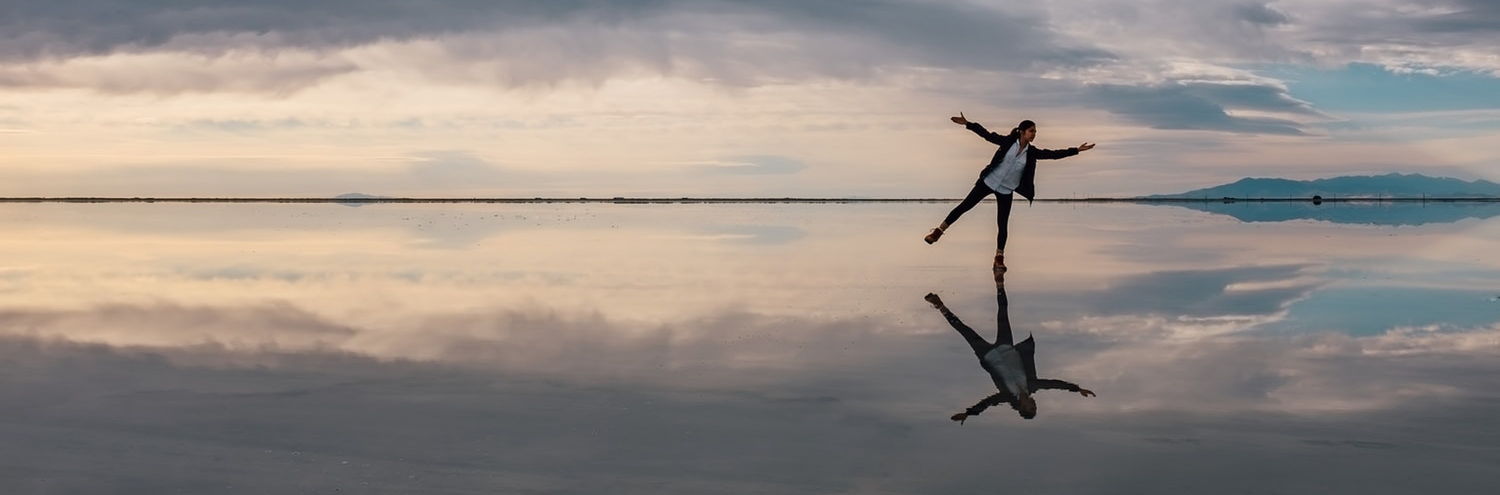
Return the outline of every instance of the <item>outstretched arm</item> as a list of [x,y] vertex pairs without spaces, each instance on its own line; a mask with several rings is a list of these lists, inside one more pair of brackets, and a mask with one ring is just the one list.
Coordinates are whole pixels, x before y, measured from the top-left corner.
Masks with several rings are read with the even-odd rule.
[[1085,389],[1076,384],[1062,380],[1050,379],[1039,379],[1034,382],[1036,390],[1050,389],[1061,390],[1065,390],[1078,393],[1085,397],[1092,397],[1096,395],[1091,390]]
[[950,117],[952,121],[957,124],[963,125],[969,130],[977,134],[993,144],[1000,145],[1005,145],[1005,136],[989,131],[979,124],[968,120],[961,111],[960,116]]
[[968,417],[977,415],[990,407],[1004,402],[1005,393],[998,393],[983,399],[963,412],[955,414],[949,419],[960,422],[960,425]]
[[1029,152],[1034,153],[1035,159],[1042,160],[1059,159],[1069,157],[1091,149],[1095,146],[1093,143],[1084,143],[1078,147],[1059,150],[1043,149],[1033,147]]

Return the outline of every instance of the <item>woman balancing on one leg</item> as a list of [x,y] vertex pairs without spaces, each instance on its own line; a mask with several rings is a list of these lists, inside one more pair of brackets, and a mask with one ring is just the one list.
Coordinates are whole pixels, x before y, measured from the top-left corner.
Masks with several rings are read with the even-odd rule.
[[1036,126],[1031,120],[1023,120],[1007,136],[988,131],[978,123],[971,122],[962,114],[950,119],[955,123],[959,124],[1000,147],[988,164],[984,167],[970,192],[948,215],[941,224],[925,237],[925,241],[930,244],[935,243],[952,223],[986,197],[992,194],[996,195],[998,206],[998,220],[997,250],[994,262],[994,271],[998,274],[1007,271],[1002,258],[1008,235],[1008,220],[1012,205],[1013,192],[1031,201],[1034,195],[1034,180],[1037,160],[1061,159],[1092,149],[1094,144],[1084,143],[1077,147],[1061,150],[1053,150],[1037,148],[1030,146],[1036,135]]

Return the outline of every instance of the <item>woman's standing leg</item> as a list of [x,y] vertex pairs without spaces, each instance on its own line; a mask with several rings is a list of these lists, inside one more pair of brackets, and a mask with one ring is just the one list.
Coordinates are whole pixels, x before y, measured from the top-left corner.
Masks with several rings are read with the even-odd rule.
[[997,335],[995,345],[1014,345],[1012,327],[1008,315],[1008,297],[1003,286],[997,286],[997,294],[996,296],[998,305],[997,320]]
[[1003,260],[1003,254],[1008,238],[1008,222],[1012,209],[1013,193],[997,194],[997,249],[993,268],[996,272],[1003,273],[1007,270]]
[[972,189],[960,203],[953,208],[941,224],[929,234],[926,236],[925,241],[930,244],[936,242],[950,225],[958,220],[958,218],[971,209],[987,196],[996,193],[982,183],[976,183]]

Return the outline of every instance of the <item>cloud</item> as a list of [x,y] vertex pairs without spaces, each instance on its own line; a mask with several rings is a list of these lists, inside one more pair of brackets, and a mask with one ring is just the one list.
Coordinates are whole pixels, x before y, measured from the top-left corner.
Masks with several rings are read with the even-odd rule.
[[[0,74],[11,86],[89,85],[109,91],[184,91],[215,82],[224,90],[269,90],[265,84],[300,87],[318,83],[328,75],[360,70],[408,70],[433,80],[486,82],[508,86],[544,85],[573,80],[596,83],[619,73],[645,72],[749,86],[786,79],[870,77],[886,67],[926,67],[999,69],[1029,66],[1078,66],[1109,58],[1107,51],[1050,34],[1037,14],[929,1],[860,0],[836,5],[787,1],[724,1],[430,2],[392,0],[373,4],[366,2],[267,3],[199,2],[190,7],[140,2],[102,2],[94,7],[70,3],[17,6],[1,32],[9,33],[0,56],[23,68]],[[188,64],[146,75],[106,68],[185,57]],[[236,61],[249,59],[256,64],[274,63],[263,79],[231,77]],[[278,59],[287,52],[319,62],[313,66],[288,65]]]
[[[1055,31],[1108,47],[1116,56],[1099,63],[1077,68],[1055,68],[1047,76],[1060,82],[1081,84],[1085,100],[1131,122],[1168,130],[1197,130],[1251,134],[1300,135],[1335,120],[1287,89],[1287,82],[1254,75],[1292,67],[1334,69],[1352,64],[1373,64],[1395,74],[1427,74],[1441,77],[1500,74],[1500,66],[1488,49],[1500,40],[1494,27],[1495,8],[1483,2],[1458,1],[1418,7],[1396,2],[1297,1],[1289,2],[1190,2],[1168,1],[1105,4],[1086,1],[1053,6],[1049,17],[1059,19],[1082,6],[1100,14],[1055,25]],[[1342,101],[1363,93],[1347,89],[1368,79],[1340,77],[1331,94],[1320,94],[1317,102]],[[1370,94],[1374,106],[1386,107],[1399,100],[1408,105],[1427,105],[1428,98],[1390,98],[1391,86],[1387,82]],[[1431,81],[1423,88],[1455,89],[1439,81]]]
[[[1484,299],[1490,290],[1484,289],[1459,289],[1416,287],[1333,287],[1321,291],[1314,297],[1299,301],[1289,306],[1285,320],[1266,326],[1265,331],[1294,333],[1337,331],[1358,335],[1378,335],[1386,333],[1394,327],[1415,327],[1457,331],[1487,324],[1495,320],[1494,314],[1484,310],[1493,305]],[[1483,277],[1487,274],[1482,270],[1474,270],[1468,275]],[[1454,280],[1467,274],[1453,274]]]
[[538,179],[537,175],[505,168],[466,151],[429,151],[416,153],[411,157],[412,161],[403,175],[413,188],[455,189],[478,188],[502,188],[520,181]]
[[1233,7],[1235,13],[1238,17],[1242,21],[1254,24],[1268,26],[1278,26],[1292,23],[1291,18],[1284,13],[1266,4],[1254,3],[1247,3]]
[[798,173],[808,168],[806,164],[800,161],[789,157],[770,155],[733,156],[717,162],[696,166],[695,169],[710,175],[770,175],[793,174]]
[[[994,391],[965,344],[933,309],[922,307],[911,318],[932,331],[913,332],[910,325],[879,319],[832,321],[727,310],[657,324],[634,322],[589,312],[562,312],[540,303],[485,311],[436,312],[405,319],[398,325],[339,323],[288,302],[247,306],[106,305],[72,310],[8,310],[0,314],[0,330],[13,337],[98,343],[159,353],[182,365],[219,367],[276,366],[292,357],[327,354],[412,363],[586,386],[644,387],[790,398],[820,397],[819,404],[925,388],[938,381],[948,385],[924,392],[919,401],[964,406]],[[1060,414],[1088,416],[1149,409],[1193,414],[1226,409],[1298,414],[1328,411],[1376,411],[1399,407],[1405,401],[1423,397],[1447,400],[1473,395],[1478,389],[1460,387],[1456,375],[1479,376],[1472,370],[1489,368],[1499,348],[1494,325],[1455,329],[1394,328],[1376,335],[1247,333],[1253,314],[1236,319],[1197,317],[1157,313],[1148,307],[1136,313],[1076,311],[1061,317],[1039,303],[1011,307],[1011,318],[1020,334],[1036,334],[1040,375],[1077,382],[1113,399],[1096,403],[1049,402]],[[992,334],[993,301],[947,298],[956,314],[985,336]],[[1148,293],[1144,284],[1114,290]],[[1078,309],[1088,302],[1058,301]]]
[[1222,131],[1240,133],[1296,135],[1303,134],[1305,125],[1291,119],[1260,116],[1237,116],[1233,111],[1238,110],[1307,116],[1321,116],[1308,105],[1292,98],[1283,89],[1250,85],[1186,82],[1175,82],[1148,86],[1133,86],[1117,84],[1103,84],[1090,87],[1091,100],[1111,112],[1134,122],[1159,129]]
[[[1051,5],[1050,17],[1070,21],[1058,23],[1056,29],[1077,38],[1093,40],[1129,61],[1186,59],[1209,60],[1229,68],[1265,64],[1304,64],[1327,67],[1356,62],[1388,62],[1393,66],[1407,63],[1492,70],[1500,67],[1484,50],[1496,39],[1496,8],[1483,0],[1451,0],[1418,5],[1390,0],[1300,0],[1269,2],[1195,2],[1180,0],[1162,0],[1126,3],[1083,0]],[[1068,18],[1066,14],[1086,9],[1098,15]]]
[[[805,358],[818,349],[832,348],[881,329],[863,327],[854,322],[823,324],[807,334],[787,330],[809,325],[797,319],[728,311],[660,326],[644,326],[615,321],[595,313],[563,314],[546,307],[522,307],[473,312],[424,314],[405,327],[341,325],[291,302],[274,301],[248,306],[145,304],[108,304],[76,309],[7,309],[0,312],[0,334],[153,349],[172,354],[174,349],[211,349],[215,352],[277,355],[332,352],[368,356],[372,358],[429,362],[480,370],[569,380],[581,383],[671,383],[694,387],[725,387],[743,391],[790,377],[795,362],[813,362],[817,368],[838,367],[869,356],[853,352],[812,361]],[[882,348],[865,351],[885,353],[898,350]]]
[[[595,63],[604,60],[587,52],[601,49],[642,62],[668,61],[678,56],[707,66],[715,62],[705,55],[732,55],[816,53],[830,72],[867,72],[858,65],[870,61],[851,45],[868,44],[886,60],[926,60],[931,66],[1001,68],[1036,62],[1067,65],[1090,64],[1115,58],[1114,48],[1158,44],[1178,53],[1193,49],[1254,60],[1259,56],[1340,57],[1372,45],[1439,56],[1445,48],[1478,49],[1495,34],[1496,8],[1484,0],[1459,0],[1418,8],[1394,1],[1319,1],[1206,3],[1175,0],[1128,4],[1088,1],[994,9],[969,4],[915,0],[862,0],[829,4],[789,1],[709,0],[691,1],[665,0],[533,2],[519,0],[481,2],[386,0],[375,3],[352,1],[242,3],[219,0],[191,3],[83,0],[40,4],[7,0],[9,15],[1,21],[7,38],[0,55],[15,62],[156,51],[220,54],[241,49],[334,51],[388,41],[400,43],[482,33],[500,36],[562,28],[569,37],[547,35],[536,39],[558,42],[576,58]],[[818,43],[776,46],[798,38]],[[858,55],[844,62],[826,55]],[[531,48],[551,50],[546,43]]]
[[[1284,154],[1328,137],[1335,146],[1378,139],[1393,149],[1415,139],[1451,139],[1454,120],[1435,132],[1407,129],[1370,109],[1431,109],[1437,92],[1453,108],[1482,103],[1498,66],[1491,50],[1500,40],[1482,25],[1495,9],[1477,1],[1414,6],[1394,1],[1312,0],[1209,2],[1076,0],[1019,5],[921,0],[856,0],[842,3],[732,0],[418,2],[410,0],[233,3],[76,0],[43,4],[6,0],[0,18],[0,87],[9,88],[19,110],[0,116],[0,131],[23,138],[33,166],[10,173],[16,196],[54,187],[49,170],[110,168],[114,156],[169,155],[205,168],[270,149],[285,150],[276,166],[290,169],[293,160],[354,163],[372,153],[378,161],[434,149],[473,149],[481,160],[505,159],[504,166],[567,171],[535,180],[476,175],[486,194],[535,196],[718,195],[881,196],[871,188],[929,197],[945,179],[932,173],[918,178],[899,164],[946,158],[919,150],[947,148],[924,122],[940,108],[998,114],[1002,109],[1088,131],[1086,139],[1107,141],[1094,156],[1100,166],[1069,172],[1080,187],[1128,194],[1156,178],[1119,172],[1149,147],[1162,177],[1223,174],[1225,168],[1257,161],[1244,152],[1175,159],[1161,152],[1179,139]],[[774,173],[715,183],[657,173],[665,164],[704,163],[720,157],[778,155],[804,161],[796,182]],[[327,194],[388,187],[358,179],[379,177],[383,167],[371,164],[360,178],[346,173],[314,187],[305,175],[255,184],[256,173],[230,170],[214,195]],[[1414,162],[1482,169],[1491,157],[1485,147],[1463,144]],[[87,187],[156,196],[177,178],[150,184],[128,178]],[[1333,82],[1317,93],[1296,84],[1295,68],[1328,71]],[[1397,74],[1434,74],[1419,81],[1436,91],[1403,93]],[[96,154],[67,151],[68,135],[91,133]],[[1393,76],[1364,85],[1350,64],[1367,64]],[[1370,162],[1344,148],[1322,170]],[[304,126],[288,140],[253,133],[296,122]],[[739,170],[792,172],[762,162]],[[91,178],[68,177],[60,187],[82,188]],[[244,159],[230,169],[270,168]],[[1330,134],[1330,121],[1359,119]],[[843,144],[860,134],[870,146]],[[1363,153],[1405,156],[1364,146]],[[187,120],[190,125],[172,128],[157,123]],[[1260,145],[1268,138],[1294,147]],[[1455,132],[1486,133],[1471,125]],[[580,136],[602,138],[582,146]]]
[[1338,65],[1354,62],[1376,63],[1392,69],[1410,68],[1461,68],[1487,71],[1492,75],[1500,74],[1500,65],[1489,55],[1491,46],[1500,41],[1500,29],[1496,29],[1500,14],[1492,3],[1481,0],[1447,0],[1418,6],[1396,1],[1368,2],[1351,1],[1335,2],[1306,2],[1294,7],[1278,4],[1284,9],[1291,9],[1298,21],[1288,37],[1290,41],[1324,65]]
[[1081,309],[1087,314],[1103,316],[1134,315],[1191,318],[1262,317],[1275,315],[1294,302],[1303,298],[1326,282],[1301,279],[1302,272],[1310,267],[1301,265],[1251,266],[1202,270],[1163,271],[1129,276],[1113,281],[1105,288],[1095,291],[1052,293],[1040,300],[1049,313],[1055,311],[1073,314]]
[[[216,363],[241,361],[209,348],[160,351],[0,338],[0,371],[8,377],[0,392],[6,421],[0,428],[14,449],[5,454],[7,485],[82,492],[131,490],[150,492],[182,490],[327,491],[411,490],[432,493],[543,491],[553,493],[650,493],[667,484],[724,493],[749,492],[816,493],[881,475],[880,459],[860,457],[857,452],[884,452],[904,444],[913,426],[873,411],[828,401],[705,392],[683,394],[650,387],[593,387],[399,362],[384,362],[326,353],[280,356],[274,366],[225,367]],[[806,469],[816,459],[841,459],[831,465]]]
[[265,53],[236,50],[214,55],[174,54],[156,52],[48,60],[0,65],[0,87],[24,89],[37,88],[81,88],[116,94],[144,93],[169,94],[224,91],[287,94],[357,70],[356,66],[348,61],[301,52]]
[[[393,158],[381,157],[385,163],[363,162],[346,166],[284,162],[274,155],[258,158],[224,158],[198,160],[191,163],[119,164],[96,174],[102,184],[93,188],[81,188],[65,173],[41,174],[31,186],[33,191],[54,191],[40,196],[212,197],[236,196],[257,197],[305,197],[328,198],[344,193],[359,192],[385,196],[454,197],[458,198],[504,196],[495,191],[513,191],[541,187],[548,182],[565,180],[568,175],[542,173],[497,163],[469,150],[424,150]],[[324,122],[295,119],[225,119],[193,121],[177,127],[177,132],[197,135],[222,134],[274,137],[281,133],[333,129],[341,126]]]
[[1418,31],[1430,33],[1447,33],[1469,35],[1481,34],[1500,35],[1500,5],[1484,0],[1449,0],[1440,6],[1435,6],[1429,15],[1418,16],[1410,21]]
[[539,4],[524,1],[468,2],[426,2],[394,0],[375,3],[351,1],[242,3],[219,0],[201,2],[98,2],[80,1],[44,4],[9,1],[5,32],[12,38],[3,54],[24,59],[105,54],[146,49],[186,49],[209,52],[248,45],[274,49],[297,46],[318,48],[356,45],[387,37],[407,39],[455,31],[511,27],[548,19],[578,16],[622,18],[658,2],[611,2],[591,1]]
[[[442,493],[493,491],[656,493],[664,483],[727,492],[821,493],[879,485],[885,493],[984,493],[998,476],[1034,476],[1023,486],[1074,493],[1110,493],[1127,486],[1155,493],[1196,493],[1202,485],[1281,491],[1336,483],[1368,494],[1420,488],[1467,492],[1488,485],[1488,472],[1471,467],[1494,461],[1481,434],[1492,421],[1496,328],[1469,335],[1425,334],[1419,343],[1398,331],[1376,339],[1339,336],[1172,341],[1124,339],[1096,348],[1100,334],[1056,333],[1040,336],[1042,374],[1076,380],[1099,392],[1097,399],[1047,393],[1038,420],[1025,421],[996,411],[957,426],[945,418],[990,386],[960,339],[951,333],[905,335],[856,325],[823,326],[808,321],[726,313],[669,331],[651,332],[588,316],[558,317],[532,312],[434,318],[406,343],[447,342],[444,361],[415,361],[328,349],[228,347],[206,343],[161,347],[109,346],[48,337],[0,337],[0,393],[8,485],[85,492],[131,487],[143,493],[226,486],[258,492],[359,487]],[[1275,477],[1227,475],[1219,468],[1248,460],[1279,472]],[[1171,484],[1142,473],[1161,463],[1182,468]],[[1400,471],[1418,453],[1430,478],[1416,481]],[[1095,466],[1087,477],[1075,476],[1078,463]],[[1371,473],[1353,482],[1341,472]]]
[[84,310],[42,310],[10,309],[0,310],[0,327],[24,334],[64,336],[83,341],[100,341],[142,346],[174,347],[189,343],[210,343],[254,348],[262,346],[306,349],[333,345],[358,333],[354,329],[334,323],[286,302],[274,302],[256,306],[225,308],[174,305],[165,303],[145,306],[110,304]]

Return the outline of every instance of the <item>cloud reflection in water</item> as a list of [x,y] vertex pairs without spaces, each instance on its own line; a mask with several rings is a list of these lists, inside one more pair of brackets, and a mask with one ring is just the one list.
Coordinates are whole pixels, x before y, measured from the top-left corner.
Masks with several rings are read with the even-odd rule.
[[[1008,283],[1012,323],[1042,340],[1044,373],[1085,384],[1102,398],[1048,397],[1033,421],[947,421],[986,384],[969,359],[970,349],[914,295],[944,287],[947,305],[979,329],[993,309],[984,229],[956,230],[937,248],[920,242],[925,221],[946,205],[382,205],[331,212],[332,205],[258,206],[191,229],[200,205],[155,205],[118,214],[115,205],[2,205],[5,235],[0,302],[0,433],[8,442],[0,481],[23,492],[255,493],[268,491],[657,493],[666,485],[697,492],[825,493],[843,491],[990,493],[997,477],[1026,480],[1018,489],[1061,492],[1200,492],[1205,485],[1300,493],[1333,485],[1365,493],[1399,493],[1421,488],[1474,493],[1491,484],[1484,466],[1500,461],[1493,419],[1500,382],[1500,315],[1481,297],[1478,309],[1365,331],[1377,318],[1342,318],[1330,304],[1319,325],[1290,330],[1331,293],[1371,285],[1350,273],[1400,273],[1384,290],[1435,286],[1422,267],[1495,274],[1475,239],[1494,239],[1493,223],[1412,227],[1316,226],[1322,243],[1354,247],[1310,257],[1304,249],[1310,225],[1244,225],[1194,212],[1125,205],[1076,207],[1042,204],[1019,212]],[[433,246],[404,224],[415,212],[485,224],[473,242]],[[802,232],[761,244],[705,237],[724,225],[758,226],[745,232]],[[1135,257],[1128,252],[1147,249],[1181,256]],[[1415,461],[1426,476],[1408,476]]]

